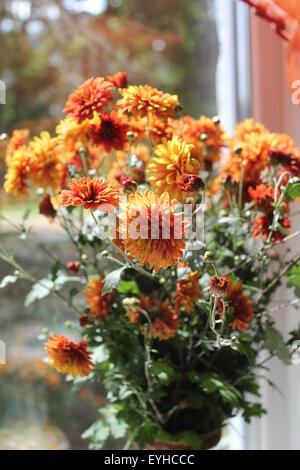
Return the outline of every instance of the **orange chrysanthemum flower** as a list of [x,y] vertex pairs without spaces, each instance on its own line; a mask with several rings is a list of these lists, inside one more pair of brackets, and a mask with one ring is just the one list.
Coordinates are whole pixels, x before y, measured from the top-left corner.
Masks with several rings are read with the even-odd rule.
[[139,305],[135,305],[135,302],[128,306],[126,316],[129,322],[134,324],[138,323],[142,324],[140,332],[145,333],[145,329],[143,325],[147,325],[147,333],[150,337],[151,332],[145,316],[142,311],[146,311],[152,323],[152,338],[160,340],[167,340],[174,337],[180,325],[179,314],[169,306],[167,298],[165,301],[159,301],[157,294],[150,299],[148,296],[141,295],[139,299]]
[[29,131],[28,129],[21,129],[19,130],[14,130],[7,146],[6,160],[8,164],[9,162],[11,157],[14,153],[17,150],[25,144],[30,132]]
[[75,379],[78,375],[82,377],[87,376],[95,365],[90,358],[91,353],[87,351],[87,342],[82,341],[78,344],[71,341],[62,335],[57,335],[53,336],[50,336],[49,341],[46,343],[45,348],[49,356],[51,366],[61,373],[67,374],[71,374]]
[[4,190],[8,193],[12,193],[15,197],[24,196],[28,195],[28,186],[27,182],[30,176],[32,167],[32,161],[31,154],[25,146],[22,146],[14,152],[12,156],[8,165],[8,169],[5,177]]
[[91,315],[96,318],[102,320],[110,314],[111,310],[111,306],[112,294],[108,293],[102,296],[102,292],[104,284],[104,274],[99,278],[94,278],[89,281],[87,286],[84,291],[85,297],[90,309]]
[[84,177],[79,179],[73,178],[69,186],[70,190],[63,190],[61,194],[61,207],[76,206],[81,205],[86,209],[101,209],[99,210],[110,212],[118,205],[119,191],[109,183],[104,180],[104,178],[99,178],[95,177],[92,179],[89,177]]
[[200,169],[199,161],[191,157],[192,144],[188,144],[184,141],[180,140],[177,136],[173,136],[172,140],[168,141],[164,138],[162,144],[159,144],[154,148],[155,156],[150,162],[147,168],[147,172],[148,180],[151,184],[158,192],[160,194],[166,191],[169,193],[172,198],[176,198],[180,202],[185,202],[188,196],[193,196],[194,193],[182,192],[178,186],[178,183],[183,175],[187,173],[192,174],[197,174]]
[[108,153],[113,149],[118,150],[123,150],[129,142],[127,135],[129,128],[128,124],[126,119],[113,110],[110,114],[106,113],[101,115],[101,119],[99,118],[98,122],[91,126],[90,132],[89,134],[91,138],[92,142],[95,146],[99,146],[103,149]]
[[[247,329],[253,317],[253,308],[252,303],[248,296],[243,293],[243,286],[242,281],[239,281],[235,284],[232,279],[228,279],[228,286],[226,295],[229,307],[233,310],[234,318],[233,322],[230,324],[234,328],[238,330],[243,331]],[[219,315],[222,316],[222,304],[219,300]]]
[[37,186],[47,189],[48,187],[57,189],[61,186],[63,177],[63,167],[58,150],[58,142],[56,138],[52,138],[48,132],[42,132],[39,137],[35,137],[29,144],[29,149],[32,156],[32,165],[31,178]]
[[101,113],[105,107],[109,104],[113,97],[112,89],[113,87],[112,83],[101,77],[94,78],[92,77],[77,88],[70,96],[66,104],[64,111],[67,115],[75,119],[80,124],[86,119],[92,119],[95,112]]
[[170,95],[148,85],[141,86],[130,86],[125,89],[120,89],[119,91],[123,98],[116,103],[118,107],[125,112],[141,117],[153,114],[162,119],[172,116],[177,109],[180,109],[180,105],[177,95]]
[[113,75],[107,76],[107,80],[111,82],[116,88],[127,88],[129,82],[129,78],[126,72],[118,72],[117,73]]
[[[273,213],[267,213],[258,217],[252,221],[253,229],[253,238],[260,238],[267,239],[270,233],[270,227],[272,226],[273,218]],[[284,230],[286,230],[286,234],[281,231],[277,230],[272,233],[272,241],[277,242],[285,238],[288,234],[288,230],[291,226],[290,220],[284,217],[278,221]]]
[[187,279],[182,279],[177,282],[176,287],[176,291],[174,299],[176,311],[180,311],[182,307],[187,313],[191,313],[194,308],[194,303],[199,300],[202,294],[199,283],[200,273],[198,272],[190,272]]
[[244,140],[247,134],[257,133],[258,134],[269,133],[268,129],[261,124],[254,121],[254,119],[250,118],[249,118],[236,125],[234,132],[235,136],[237,140]]
[[269,213],[273,213],[274,209],[274,197],[275,193],[273,187],[268,187],[264,184],[260,184],[262,185],[258,185],[256,188],[250,187],[248,190],[249,194],[251,198],[255,203],[258,209],[264,212]]
[[[227,141],[227,137],[223,128],[219,123],[208,117],[204,116],[200,116],[200,118],[196,120],[189,116],[185,116],[182,121],[177,122],[180,127],[180,134],[183,140],[187,142],[192,143],[194,147],[191,152],[193,157],[198,158],[199,162],[203,163],[206,169],[211,170],[212,164],[220,159],[220,151]],[[203,136],[204,141],[200,140]]]
[[168,193],[163,193],[160,197],[147,189],[144,194],[137,192],[129,196],[127,206],[120,215],[119,233],[126,249],[132,258],[136,258],[142,266],[148,263],[150,268],[154,268],[157,273],[160,268],[166,269],[170,266],[176,264],[183,255],[183,251],[185,247],[184,237],[185,227],[183,220],[183,213],[174,213],[178,202],[175,200],[170,201]]

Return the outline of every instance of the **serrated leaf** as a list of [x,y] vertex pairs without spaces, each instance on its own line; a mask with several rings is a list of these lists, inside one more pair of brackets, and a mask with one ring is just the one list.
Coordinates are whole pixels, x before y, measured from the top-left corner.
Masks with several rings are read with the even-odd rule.
[[298,199],[296,198],[300,197],[300,179],[296,178],[294,178],[293,181],[290,181],[287,186],[286,189],[285,193],[287,197],[287,198],[294,199]]
[[139,291],[140,292],[136,282],[132,280],[127,281],[125,280],[121,280],[119,284],[118,291],[121,294],[129,294],[139,295]]
[[1,289],[5,287],[9,284],[14,283],[18,280],[18,277],[13,275],[9,275],[5,277],[4,277],[1,282],[0,285],[0,289]]
[[169,364],[161,362],[156,362],[152,361],[149,367],[149,372],[152,377],[157,379],[157,380],[165,385],[168,385],[173,382],[176,376],[176,374],[174,370]]
[[102,292],[103,295],[110,292],[114,289],[118,289],[121,279],[122,272],[128,267],[124,266],[123,267],[110,273],[106,275],[104,284]]
[[265,334],[264,341],[266,347],[271,353],[275,353],[283,363],[289,365],[291,360],[291,355],[287,346],[282,336],[278,331],[271,327],[270,327],[265,330]]

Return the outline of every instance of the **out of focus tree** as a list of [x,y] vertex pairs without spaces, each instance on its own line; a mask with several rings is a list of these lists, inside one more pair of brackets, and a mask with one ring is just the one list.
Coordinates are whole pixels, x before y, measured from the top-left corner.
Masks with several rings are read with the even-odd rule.
[[196,114],[196,109],[209,114],[215,113],[215,93],[214,78],[218,51],[212,5],[208,0],[194,0],[186,2],[179,0],[81,0],[2,0],[0,8],[0,42],[1,50],[0,79],[5,81],[7,88],[6,105],[0,105],[0,117],[1,131],[9,131],[15,126],[27,125],[35,131],[45,125],[45,118],[49,120],[48,128],[53,126],[70,91],[89,76],[111,74],[120,69],[128,72],[133,82],[144,83],[149,81],[154,85],[179,94],[186,113]]

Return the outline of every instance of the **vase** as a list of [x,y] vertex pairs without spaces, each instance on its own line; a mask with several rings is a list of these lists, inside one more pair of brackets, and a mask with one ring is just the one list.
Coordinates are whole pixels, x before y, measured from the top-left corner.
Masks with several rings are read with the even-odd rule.
[[207,450],[211,449],[217,445],[220,440],[222,436],[222,429],[203,435],[199,435],[199,443],[196,449],[192,447],[183,441],[174,442],[170,442],[162,440],[155,440],[153,444],[145,446],[145,450],[177,450],[184,451],[203,450]]

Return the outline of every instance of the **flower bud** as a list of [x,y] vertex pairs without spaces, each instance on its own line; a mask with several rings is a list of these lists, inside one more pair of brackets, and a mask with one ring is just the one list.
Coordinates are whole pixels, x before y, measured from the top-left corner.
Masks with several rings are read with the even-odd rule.
[[103,250],[101,253],[101,256],[105,258],[110,256],[110,254],[107,250]]
[[183,174],[177,184],[178,184],[179,189],[185,192],[198,192],[204,190],[205,186],[205,184],[201,177],[197,175],[193,174]]
[[77,273],[78,273],[80,267],[80,263],[77,261],[71,261],[67,263],[67,269],[72,272],[76,274]]
[[212,120],[214,124],[215,126],[216,124],[216,126],[220,124],[221,121],[220,120],[219,116],[216,116],[212,118]]
[[206,251],[204,254],[203,259],[204,263],[210,264],[214,262],[215,260],[215,256],[213,252],[211,251]]
[[208,135],[205,133],[201,133],[200,135],[200,139],[202,142],[206,142],[208,138]]
[[241,145],[236,145],[234,148],[234,153],[237,155],[241,155],[243,149]]
[[8,139],[8,135],[6,133],[2,133],[0,136],[0,142],[4,142]]
[[210,286],[211,294],[217,297],[221,297],[225,296],[228,288],[229,283],[228,278],[214,275],[210,279]]
[[123,189],[125,193],[129,194],[134,193],[137,187],[137,183],[131,178],[129,176],[125,177],[121,176],[120,179],[120,185]]

